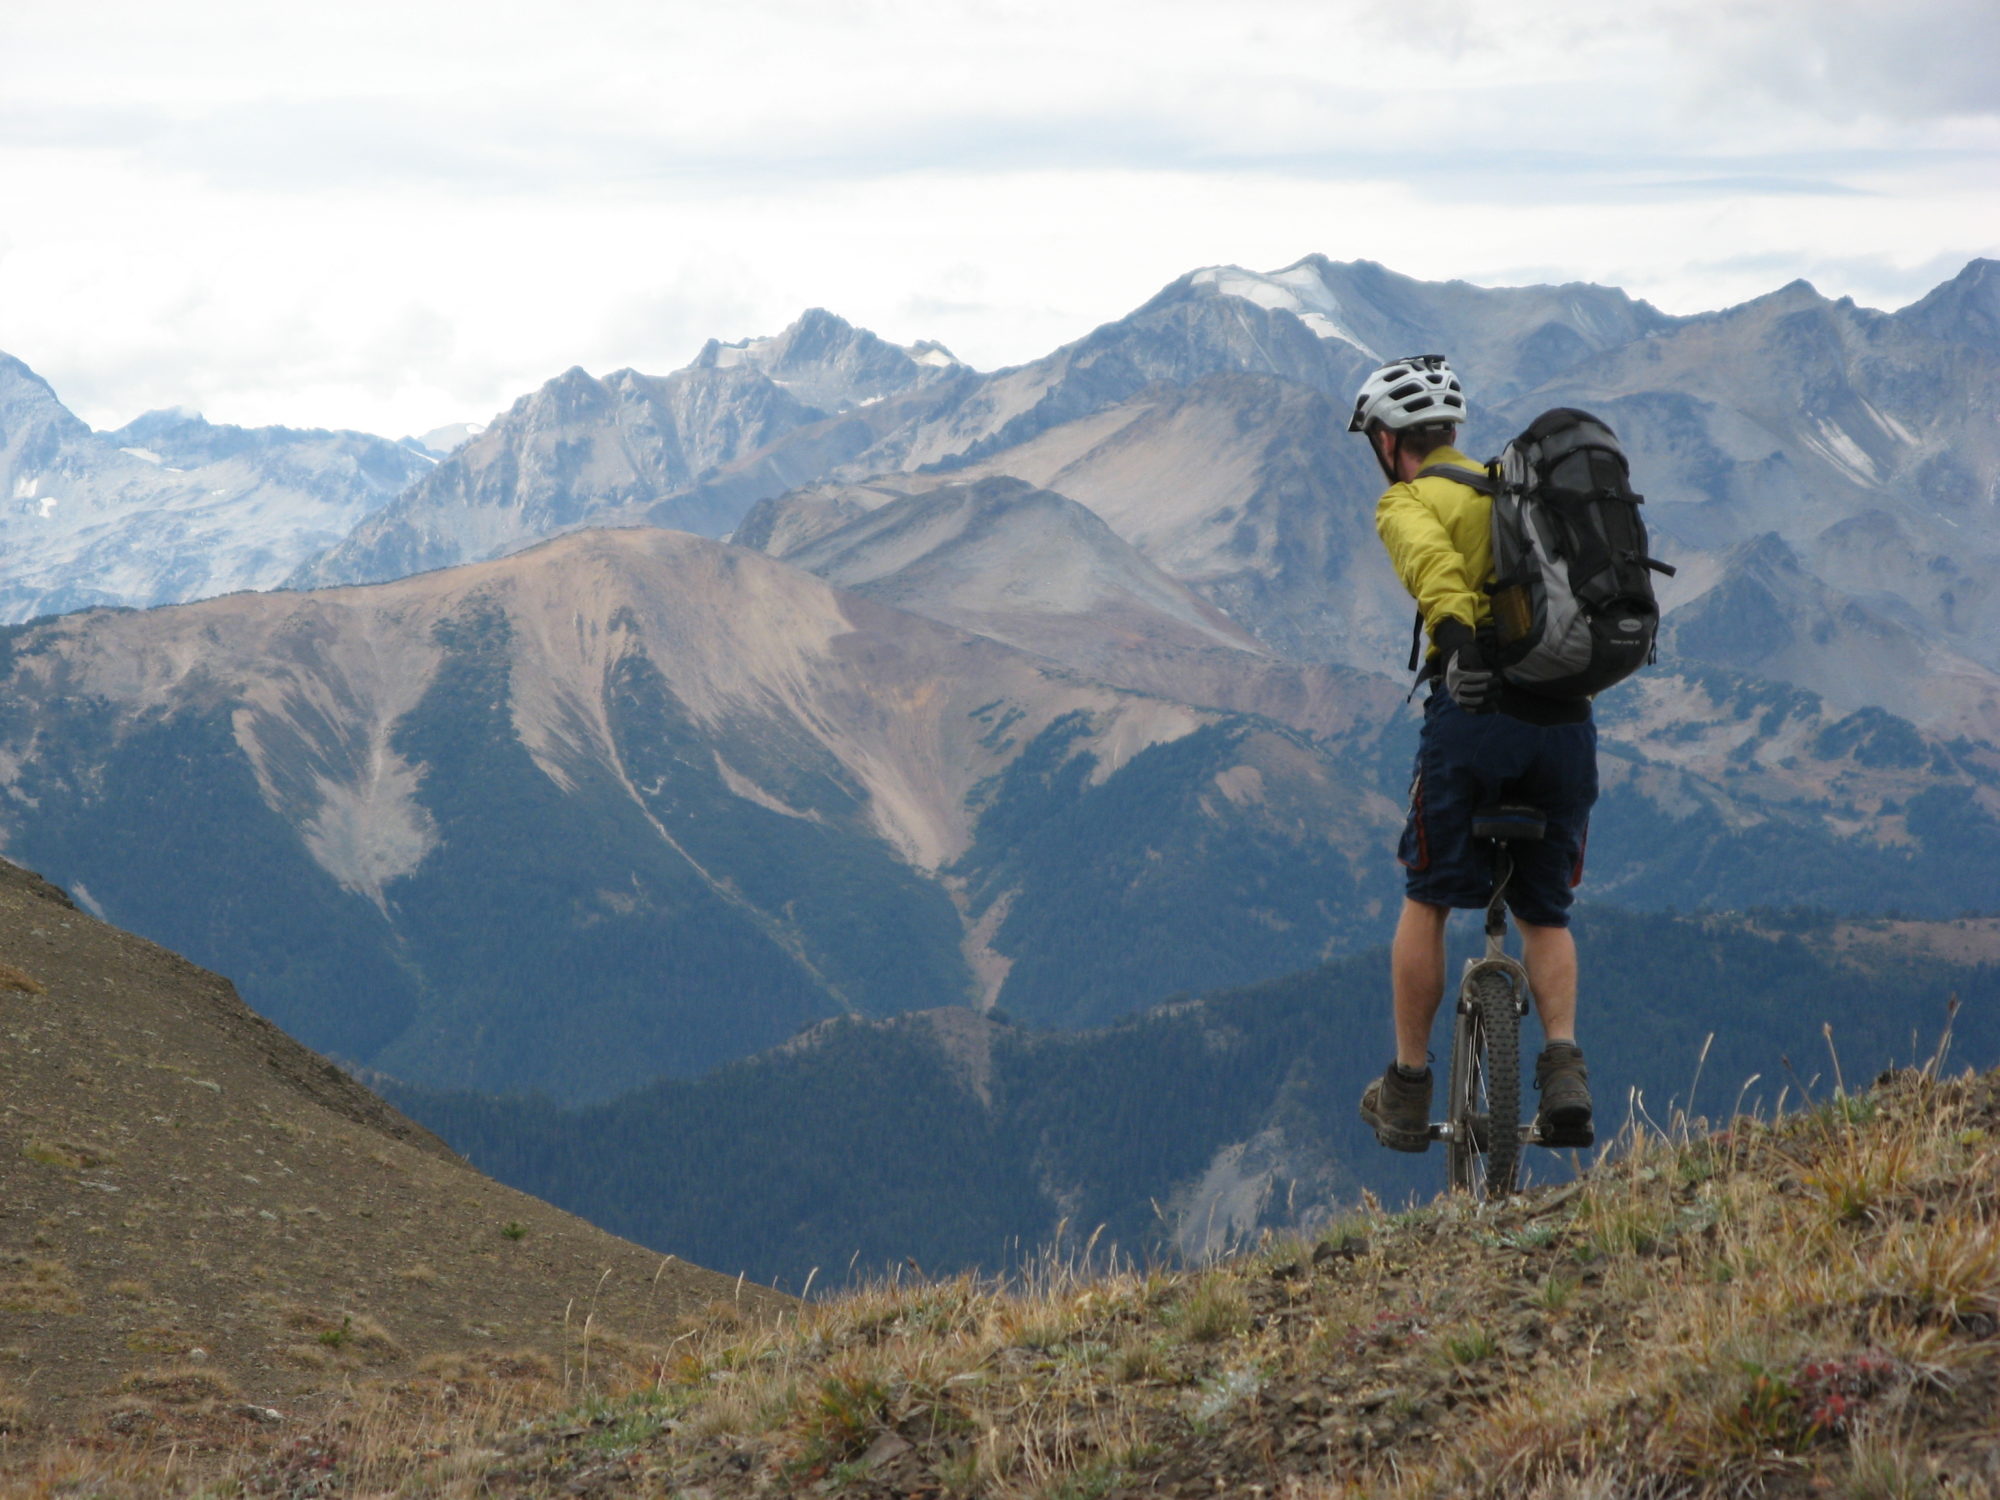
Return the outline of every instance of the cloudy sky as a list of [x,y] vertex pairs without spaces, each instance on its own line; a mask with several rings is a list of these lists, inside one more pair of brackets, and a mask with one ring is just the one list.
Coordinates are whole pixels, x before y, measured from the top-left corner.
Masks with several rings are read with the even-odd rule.
[[216,421],[352,426],[394,435],[487,415],[570,364],[663,372],[686,362],[704,339],[770,333],[815,303],[901,341],[934,336],[981,368],[1027,359],[1124,312],[1186,269],[1224,261],[1272,270],[1313,251],[1492,285],[1575,278],[1618,284],[1674,313],[1726,306],[1800,277],[1874,307],[1898,307],[2000,245],[2000,13],[1993,0],[1489,0],[1402,6],[1324,0],[365,0],[311,6],[264,0],[15,0],[0,9],[0,348],[30,363],[93,425],[114,426],[155,405],[194,404]]

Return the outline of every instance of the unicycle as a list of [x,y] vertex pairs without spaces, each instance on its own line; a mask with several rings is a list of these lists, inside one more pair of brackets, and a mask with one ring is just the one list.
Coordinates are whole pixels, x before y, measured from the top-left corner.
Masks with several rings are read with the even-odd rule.
[[1547,822],[1542,810],[1520,803],[1478,809],[1473,818],[1473,836],[1493,848],[1494,889],[1486,910],[1484,956],[1467,961],[1459,989],[1443,1122],[1430,1126],[1431,1138],[1445,1142],[1449,1187],[1490,1201],[1516,1192],[1521,1147],[1538,1141],[1535,1125],[1521,1125],[1520,1024],[1529,1007],[1530,991],[1525,967],[1507,952],[1505,892],[1513,871],[1512,845],[1541,839]]

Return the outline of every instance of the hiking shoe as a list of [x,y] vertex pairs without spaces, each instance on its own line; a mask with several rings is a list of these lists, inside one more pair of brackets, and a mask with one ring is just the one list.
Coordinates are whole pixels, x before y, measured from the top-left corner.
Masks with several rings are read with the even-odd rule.
[[1559,1148],[1581,1148],[1593,1145],[1594,1133],[1587,1069],[1581,1049],[1572,1043],[1550,1043],[1537,1058],[1535,1080],[1541,1099],[1537,1121],[1542,1145]]
[[1373,1129],[1379,1144],[1394,1150],[1413,1153],[1425,1152],[1431,1143],[1429,1117],[1432,1093],[1432,1074],[1428,1067],[1417,1079],[1407,1079],[1392,1062],[1383,1076],[1370,1083],[1360,1101],[1360,1115]]

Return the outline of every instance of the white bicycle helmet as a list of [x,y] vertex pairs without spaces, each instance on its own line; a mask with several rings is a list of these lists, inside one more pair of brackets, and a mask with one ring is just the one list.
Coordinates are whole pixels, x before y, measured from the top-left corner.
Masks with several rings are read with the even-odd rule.
[[1443,423],[1464,423],[1468,411],[1460,383],[1443,355],[1418,355],[1392,361],[1371,373],[1359,391],[1348,431],[1365,432],[1377,424],[1392,430]]

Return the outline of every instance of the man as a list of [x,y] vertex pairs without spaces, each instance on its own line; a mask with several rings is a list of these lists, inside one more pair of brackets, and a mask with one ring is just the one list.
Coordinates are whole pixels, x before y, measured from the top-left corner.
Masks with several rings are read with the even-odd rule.
[[1588,699],[1546,699],[1507,683],[1482,654],[1482,629],[1490,624],[1491,501],[1479,488],[1425,470],[1438,465],[1480,469],[1451,445],[1467,413],[1462,388],[1443,356],[1427,355],[1394,361],[1371,374],[1359,394],[1349,430],[1365,434],[1389,485],[1377,505],[1376,524],[1395,570],[1418,605],[1430,641],[1424,678],[1430,685],[1399,861],[1406,867],[1406,894],[1391,954],[1396,1056],[1386,1073],[1363,1093],[1361,1112],[1384,1146],[1413,1153],[1428,1149],[1432,1082],[1427,1045],[1445,987],[1445,931],[1451,908],[1483,908],[1491,898],[1491,860],[1470,836],[1473,810],[1504,799],[1531,803],[1548,814],[1545,839],[1517,847],[1507,899],[1522,934],[1523,958],[1546,1043],[1535,1068],[1542,1139],[1555,1146],[1590,1146],[1595,1136],[1583,1054],[1575,1042],[1577,959],[1567,911],[1581,874],[1589,811],[1597,795],[1594,728]]

